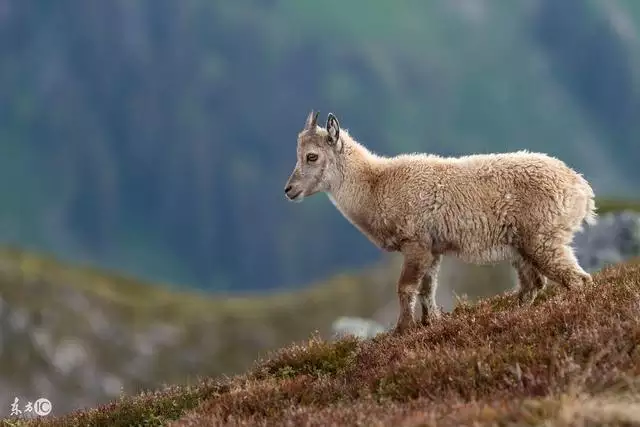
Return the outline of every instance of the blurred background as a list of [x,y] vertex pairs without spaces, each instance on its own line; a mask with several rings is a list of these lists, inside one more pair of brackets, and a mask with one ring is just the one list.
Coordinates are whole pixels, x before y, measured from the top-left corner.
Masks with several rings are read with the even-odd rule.
[[[417,150],[449,155],[527,149],[560,157],[587,177],[607,210],[633,208],[640,183],[640,4],[634,0],[447,0],[384,2],[327,0],[322,3],[289,1],[121,0],[0,0],[0,246],[0,416],[8,415],[15,396],[23,402],[49,397],[57,414],[94,405],[146,388],[189,381],[197,376],[230,374],[244,370],[269,350],[309,336],[315,330],[330,337],[332,322],[340,316],[372,317],[385,326],[394,320],[397,258],[383,254],[344,219],[323,194],[296,205],[286,201],[282,189],[295,163],[296,137],[311,109],[334,113],[354,137],[381,155]],[[437,302],[450,310],[459,294],[475,298],[511,288],[513,273],[506,267],[469,267],[446,260]]]

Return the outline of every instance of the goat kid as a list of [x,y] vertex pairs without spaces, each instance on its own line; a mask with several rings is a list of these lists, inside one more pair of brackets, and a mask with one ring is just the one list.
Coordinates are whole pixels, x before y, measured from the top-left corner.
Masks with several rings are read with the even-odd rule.
[[549,278],[568,289],[592,282],[592,277],[579,266],[571,245],[574,234],[581,229],[583,222],[594,223],[596,218],[593,190],[584,178],[561,161],[544,154],[521,151],[509,153],[469,155],[457,158],[418,153],[386,157],[374,154],[341,129],[337,117],[330,113],[324,128],[317,125],[318,112],[311,111],[297,140],[297,163],[285,186],[286,196],[296,203],[318,192],[325,192],[339,211],[378,247],[389,252],[401,252],[404,264],[396,287],[401,310],[393,333],[399,334],[414,326],[414,308],[418,299],[422,308],[421,323],[426,326],[441,315],[435,301],[437,272],[443,255],[455,256],[468,263],[487,264],[508,261],[516,269],[519,283],[518,298],[520,304],[530,304]]

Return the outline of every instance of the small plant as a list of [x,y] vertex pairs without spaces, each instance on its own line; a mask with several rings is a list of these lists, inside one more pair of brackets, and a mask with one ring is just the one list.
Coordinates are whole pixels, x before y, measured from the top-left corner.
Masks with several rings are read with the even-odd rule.
[[316,333],[307,343],[291,346],[274,353],[269,360],[258,364],[254,371],[253,378],[264,379],[269,377],[290,378],[303,374],[317,377],[329,374],[337,374],[347,367],[354,360],[358,342],[356,337],[346,337],[333,343],[324,341]]

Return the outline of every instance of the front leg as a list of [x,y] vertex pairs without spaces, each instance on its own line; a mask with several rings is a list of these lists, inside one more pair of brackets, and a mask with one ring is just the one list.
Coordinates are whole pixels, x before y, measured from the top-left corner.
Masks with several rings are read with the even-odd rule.
[[421,282],[421,286],[419,292],[419,297],[421,304],[422,311],[421,324],[424,326],[428,326],[436,319],[440,317],[440,311],[436,304],[437,277],[441,259],[441,254],[433,255],[432,256],[431,264],[427,267],[427,270]]
[[423,278],[432,264],[434,258],[430,251],[420,245],[415,244],[408,247],[403,248],[402,252],[404,256],[404,260],[401,274],[397,284],[397,289],[400,311],[396,326],[393,332],[395,334],[401,334],[415,325],[414,313],[417,295]]

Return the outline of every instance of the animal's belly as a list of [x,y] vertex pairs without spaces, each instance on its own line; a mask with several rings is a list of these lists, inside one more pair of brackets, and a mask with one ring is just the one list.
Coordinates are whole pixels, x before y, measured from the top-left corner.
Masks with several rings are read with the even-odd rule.
[[470,249],[457,251],[451,254],[465,262],[475,264],[493,264],[504,261],[513,261],[518,255],[517,251],[512,246],[504,245],[489,247],[475,250]]
[[386,236],[382,236],[376,235],[361,227],[357,227],[374,245],[383,250],[390,252],[399,251],[400,247],[398,243],[398,239],[392,235]]

